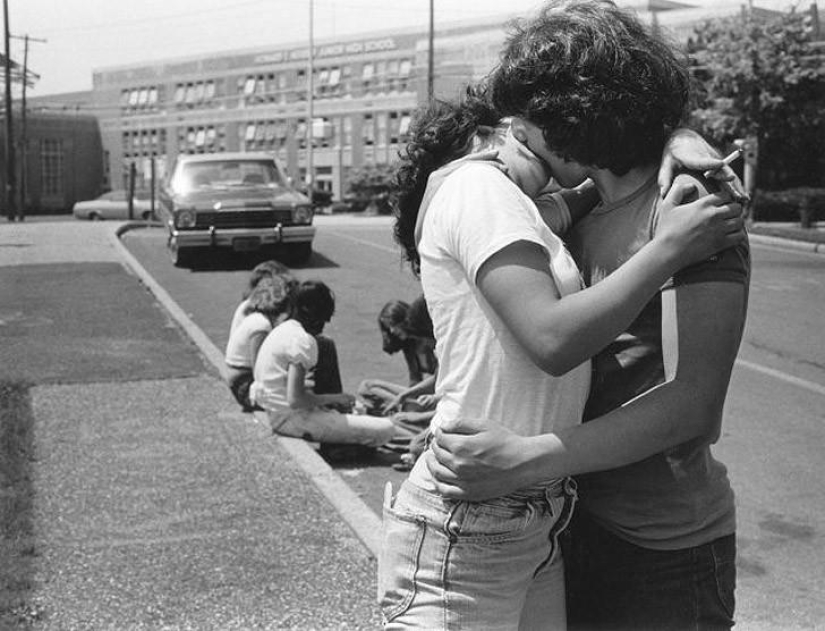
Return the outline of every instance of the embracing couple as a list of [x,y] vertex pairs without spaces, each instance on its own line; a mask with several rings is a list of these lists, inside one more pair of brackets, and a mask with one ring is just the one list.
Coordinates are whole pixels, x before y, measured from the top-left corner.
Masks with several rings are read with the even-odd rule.
[[[417,115],[398,173],[396,237],[422,283],[437,342],[439,399],[429,446],[397,493],[386,497],[378,589],[386,628],[497,630],[534,629],[730,629],[733,624],[735,576],[735,501],[725,467],[711,455],[711,445],[719,438],[725,397],[745,321],[750,262],[737,186],[731,171],[697,135],[680,129],[690,109],[690,75],[680,57],[633,16],[602,0],[564,0],[547,4],[535,17],[515,24],[496,70],[460,104],[434,103]],[[548,192],[551,178],[560,190]]]

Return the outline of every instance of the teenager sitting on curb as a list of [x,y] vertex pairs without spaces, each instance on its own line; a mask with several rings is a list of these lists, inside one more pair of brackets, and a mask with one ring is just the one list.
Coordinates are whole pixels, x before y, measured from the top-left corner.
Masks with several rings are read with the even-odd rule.
[[287,317],[290,309],[292,283],[283,276],[275,275],[260,279],[244,302],[239,322],[233,326],[227,345],[225,355],[227,374],[227,382],[232,393],[245,412],[251,412],[257,407],[249,399],[249,389],[254,379],[253,370],[260,347],[270,332],[283,318]]
[[335,303],[333,293],[324,283],[317,281],[302,281],[293,291],[293,305],[290,318],[273,329],[261,346],[254,369],[254,380],[249,397],[264,410],[255,414],[270,425],[274,433],[321,443],[366,445],[372,447],[384,445],[396,435],[398,429],[389,418],[343,413],[340,409],[352,410],[356,397],[347,393],[314,393],[307,383],[307,376],[318,363],[318,344],[316,340],[334,313]]
[[418,403],[418,396],[434,394],[437,363],[434,352],[435,341],[433,336],[432,325],[423,296],[419,296],[411,304],[398,300],[388,302],[382,309],[378,318],[379,327],[382,337],[382,348],[386,353],[393,354],[399,351],[403,353],[409,377],[408,385],[404,385],[381,379],[367,379],[360,384],[357,393],[359,398],[366,402],[370,413],[385,414],[395,411],[422,412],[431,410],[433,405],[427,405],[428,399],[424,399],[424,404]]

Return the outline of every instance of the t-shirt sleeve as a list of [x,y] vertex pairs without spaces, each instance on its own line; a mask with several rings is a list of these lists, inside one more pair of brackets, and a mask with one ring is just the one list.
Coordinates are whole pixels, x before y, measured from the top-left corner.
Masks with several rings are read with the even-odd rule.
[[557,235],[563,235],[572,227],[572,219],[569,207],[563,196],[558,192],[542,192],[535,199],[535,203],[544,221],[553,233]]
[[[690,284],[708,282],[731,282],[743,284],[747,284],[750,274],[750,254],[749,245],[747,241],[717,253],[705,260],[691,265],[680,270],[664,285],[663,289]],[[655,234],[661,209],[657,204],[652,220],[651,235]]]
[[290,364],[294,364],[301,365],[307,371],[311,369],[317,364],[318,356],[318,346],[316,340],[310,335],[302,331],[293,337],[288,347],[286,355]]
[[709,282],[731,282],[743,284],[747,283],[750,271],[750,256],[748,244],[743,243],[722,251],[706,260],[692,265],[682,269],[673,276],[665,287],[671,287],[696,283]]
[[446,208],[447,212],[438,213],[444,236],[444,246],[458,261],[474,282],[481,266],[494,254],[510,244],[520,241],[529,241],[545,247],[538,228],[539,216],[534,205],[507,176],[494,167],[478,164],[468,165],[451,175],[440,191],[440,200],[433,199],[433,203]]

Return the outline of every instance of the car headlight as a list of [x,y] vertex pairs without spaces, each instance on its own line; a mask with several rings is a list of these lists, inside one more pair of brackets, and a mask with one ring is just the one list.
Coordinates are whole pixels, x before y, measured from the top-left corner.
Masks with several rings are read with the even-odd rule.
[[303,206],[297,207],[293,210],[293,222],[297,224],[311,224],[313,217],[313,211],[311,207],[307,206]]
[[196,222],[196,214],[194,210],[185,209],[187,210],[181,210],[176,213],[176,227],[181,228],[190,228],[195,226]]

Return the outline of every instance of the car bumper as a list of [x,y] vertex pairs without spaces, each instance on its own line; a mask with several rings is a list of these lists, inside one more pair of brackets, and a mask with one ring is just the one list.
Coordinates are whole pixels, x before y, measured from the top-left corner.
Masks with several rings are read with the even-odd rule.
[[279,226],[264,229],[258,228],[253,229],[235,228],[231,229],[185,230],[170,229],[170,244],[179,248],[198,247],[226,247],[238,250],[254,250],[260,247],[282,243],[286,244],[293,243],[312,242],[317,229],[313,226],[308,226]]

